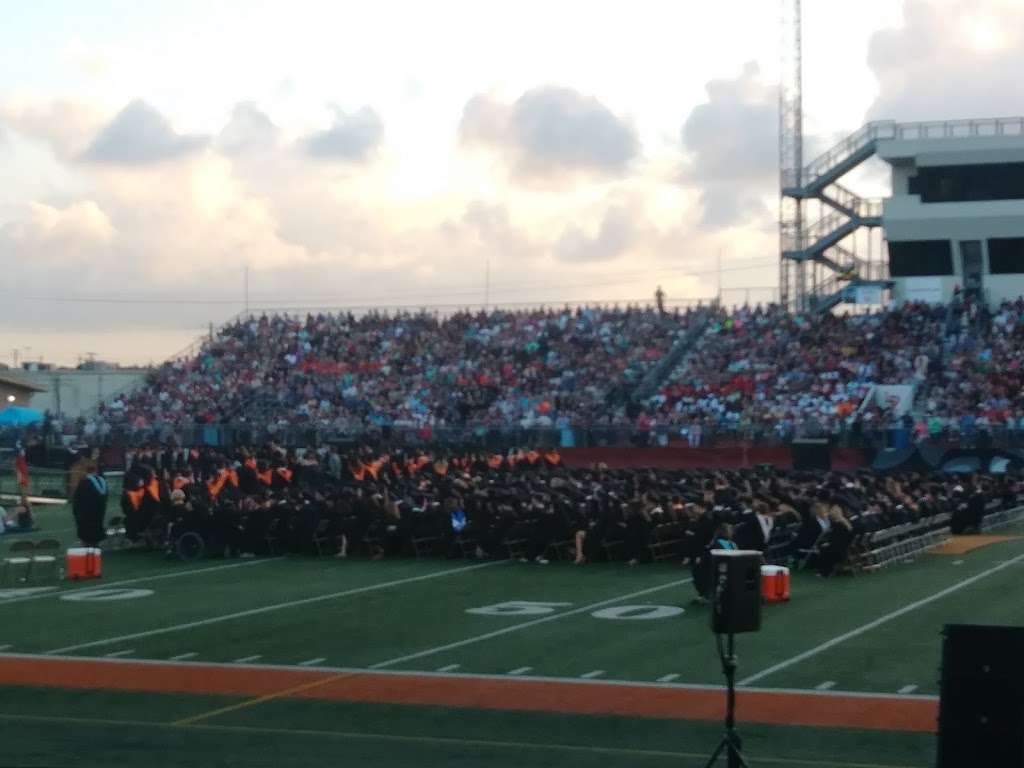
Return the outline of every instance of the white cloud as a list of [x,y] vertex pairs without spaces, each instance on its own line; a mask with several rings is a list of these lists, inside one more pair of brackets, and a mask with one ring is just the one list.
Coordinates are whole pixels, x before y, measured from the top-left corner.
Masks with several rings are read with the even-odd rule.
[[18,261],[48,264],[75,264],[101,257],[105,249],[114,239],[116,232],[107,215],[94,200],[81,200],[61,208],[34,201],[25,204],[19,214],[0,228],[0,249]]
[[0,103],[0,125],[5,125],[24,137],[40,140],[47,144],[59,159],[68,160],[82,153],[103,120],[99,111],[80,102],[63,99],[28,98],[23,96]]
[[874,33],[869,46],[868,63],[878,82],[878,96],[868,110],[868,118],[904,121],[986,117],[1006,117],[1024,115],[1024,89],[1019,85],[1024,68],[1024,5],[1017,0],[977,0],[968,4],[957,0],[904,0],[904,25]]
[[202,148],[207,142],[208,137],[199,135],[185,135],[176,133],[167,119],[152,106],[141,100],[134,100],[121,110],[96,136],[82,155],[82,159],[92,163],[128,166],[140,166],[178,158]]
[[559,259],[569,262],[600,262],[613,260],[623,255],[635,242],[638,235],[636,219],[638,213],[626,206],[613,205],[606,209],[597,231],[592,235],[577,225],[569,225],[555,245],[555,253]]
[[228,155],[263,153],[273,150],[279,142],[280,131],[267,114],[261,110],[255,102],[248,101],[236,104],[232,110],[229,121],[221,131],[216,141],[217,149]]
[[762,82],[757,64],[749,61],[738,77],[712,80],[706,84],[707,100],[691,111],[682,128],[682,146],[686,156],[682,176],[682,182],[702,189],[703,218],[701,224],[705,229],[716,229],[758,221],[769,212],[761,199],[772,194],[777,184],[777,87]]
[[384,132],[384,125],[381,119],[371,107],[365,106],[350,115],[339,109],[336,113],[334,122],[329,128],[315,132],[304,138],[301,142],[309,156],[317,160],[351,162],[362,162],[367,161],[383,140]]
[[465,104],[460,129],[462,141],[468,146],[479,145],[491,148],[503,155],[515,174],[528,179],[543,179],[578,173],[614,176],[624,175],[641,149],[634,127],[595,98],[566,87],[544,86],[525,91],[511,106],[483,93],[474,96]]

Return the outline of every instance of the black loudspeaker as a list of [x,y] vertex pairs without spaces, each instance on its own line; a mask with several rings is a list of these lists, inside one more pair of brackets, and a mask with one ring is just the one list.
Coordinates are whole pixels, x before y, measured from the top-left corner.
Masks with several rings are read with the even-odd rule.
[[831,470],[831,460],[828,439],[796,439],[791,444],[791,457],[793,469],[797,471],[809,471],[813,470],[826,472]]
[[944,628],[937,768],[1021,768],[1024,764],[1024,653],[1024,628],[952,624]]
[[712,550],[712,631],[717,634],[730,634],[759,631],[761,626],[761,568],[763,557],[761,552],[752,550]]

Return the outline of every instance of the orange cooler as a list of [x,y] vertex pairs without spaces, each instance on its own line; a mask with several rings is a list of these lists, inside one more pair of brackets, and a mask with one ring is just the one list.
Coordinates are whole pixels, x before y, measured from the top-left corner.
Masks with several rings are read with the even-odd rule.
[[68,549],[66,555],[66,578],[74,580],[81,580],[101,577],[101,550],[97,548],[77,547]]
[[761,567],[761,575],[762,597],[766,603],[777,603],[790,601],[790,572],[788,568],[780,566],[766,565]]

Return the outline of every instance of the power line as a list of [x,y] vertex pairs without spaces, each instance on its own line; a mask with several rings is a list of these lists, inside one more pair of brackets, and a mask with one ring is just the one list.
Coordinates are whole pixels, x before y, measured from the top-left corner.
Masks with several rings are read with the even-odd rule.
[[[195,298],[123,297],[9,295],[1,297],[7,301],[29,301],[53,303],[131,305],[212,306],[244,306],[245,299],[231,298],[199,299]],[[652,275],[667,272],[677,272],[677,268],[606,274],[601,281],[588,283],[552,284],[545,281],[532,281],[527,283],[511,284],[504,288],[491,289],[490,294],[511,294],[539,290],[545,291],[626,285],[648,279]],[[403,293],[371,297],[360,296],[357,300],[383,302],[397,298],[429,300],[463,296],[479,296],[479,289],[447,291],[429,294]],[[283,304],[293,306],[348,301],[349,297],[268,299],[251,297],[251,301],[267,306]],[[721,272],[749,271],[757,268],[750,266],[733,266],[720,269],[683,272],[678,272],[678,277],[697,277],[717,274]],[[638,275],[634,280],[622,280],[629,275]]]

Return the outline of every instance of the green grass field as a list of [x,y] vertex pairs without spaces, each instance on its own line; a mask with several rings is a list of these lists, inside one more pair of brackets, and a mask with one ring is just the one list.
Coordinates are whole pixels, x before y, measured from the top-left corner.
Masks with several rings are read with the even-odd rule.
[[[326,669],[340,679],[357,670],[429,673],[437,678],[622,681],[660,689],[722,683],[705,607],[692,607],[688,570],[676,565],[531,565],[429,560],[342,561],[289,558],[181,564],[150,552],[107,552],[102,580],[0,592],[1,654],[28,663],[24,655],[153,661],[244,666],[254,678],[279,669]],[[326,701],[283,695],[219,695],[76,689],[57,678],[41,684],[0,686],[4,765],[171,765],[207,761],[217,765],[335,765],[340,758],[387,766],[480,765],[702,765],[721,732],[713,721],[692,720],[354,701]],[[751,688],[887,694],[895,699],[937,695],[941,627],[948,622],[1024,624],[1024,605],[1005,596],[1015,593],[1024,569],[1024,541],[1014,539],[958,556],[930,556],[874,575],[821,580],[803,572],[794,575],[792,603],[766,607],[763,632],[739,637],[740,679]],[[929,766],[934,759],[932,734],[858,729],[745,724],[740,728],[755,766]],[[66,508],[49,508],[41,514],[42,528],[68,541],[74,537]]]

